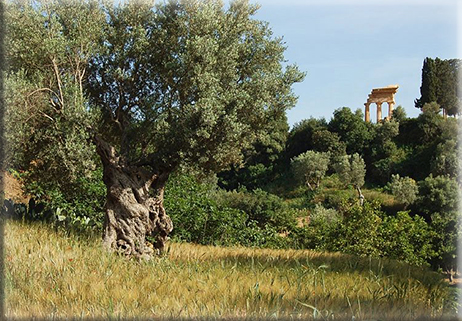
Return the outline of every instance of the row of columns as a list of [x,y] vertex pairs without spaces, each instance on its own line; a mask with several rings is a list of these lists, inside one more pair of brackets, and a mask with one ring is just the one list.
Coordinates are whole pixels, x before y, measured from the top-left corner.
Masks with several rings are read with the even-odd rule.
[[[381,122],[382,120],[382,103],[384,102],[376,102],[377,108],[377,123]],[[365,106],[365,120],[366,122],[370,122],[370,104],[373,102],[368,102],[364,104]],[[395,102],[387,102],[388,104],[388,117],[387,115],[386,119],[389,120],[392,118],[393,109]]]

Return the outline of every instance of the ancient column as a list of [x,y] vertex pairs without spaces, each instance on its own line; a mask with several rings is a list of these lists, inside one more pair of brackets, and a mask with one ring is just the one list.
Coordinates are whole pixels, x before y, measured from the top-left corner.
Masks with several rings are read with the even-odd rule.
[[382,109],[381,111],[382,102],[378,102],[376,103],[377,107],[377,123],[381,122],[382,118]]
[[364,104],[365,106],[365,122],[370,122],[370,103],[366,103]]
[[393,108],[395,103],[394,101],[390,101],[389,103],[388,101],[388,115],[387,120],[391,120],[393,112]]
[[388,115],[385,119],[389,120],[392,118],[393,110],[395,103],[394,96],[398,89],[399,85],[388,85],[390,86],[379,88],[374,88],[368,96],[367,102],[365,104],[365,121],[370,123],[370,104],[375,103],[377,106],[377,122],[382,122],[382,113],[381,106],[383,102],[387,102],[389,107],[388,110]]

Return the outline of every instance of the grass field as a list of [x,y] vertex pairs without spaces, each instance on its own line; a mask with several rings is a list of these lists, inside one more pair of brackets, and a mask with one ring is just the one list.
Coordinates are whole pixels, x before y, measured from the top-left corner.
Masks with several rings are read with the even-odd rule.
[[98,318],[169,317],[201,317],[224,318],[235,317],[337,320],[345,318],[358,320],[415,319],[422,316],[437,319],[456,316],[455,289],[449,287],[439,274],[424,268],[418,268],[392,261],[361,258],[334,253],[320,253],[309,251],[208,247],[189,244],[170,244],[165,256],[148,261],[139,262],[103,252],[97,237],[78,236],[54,230],[43,224],[14,221],[6,221],[5,228],[6,311],[9,318],[94,317]]

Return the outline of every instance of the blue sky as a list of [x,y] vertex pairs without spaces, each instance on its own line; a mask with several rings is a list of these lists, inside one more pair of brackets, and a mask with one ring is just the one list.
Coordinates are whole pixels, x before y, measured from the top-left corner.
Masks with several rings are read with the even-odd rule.
[[[275,36],[283,36],[287,47],[285,56],[289,63],[296,63],[307,75],[302,83],[294,85],[294,91],[299,97],[298,104],[288,112],[289,125],[310,117],[330,119],[335,109],[345,106],[355,110],[359,108],[363,109],[368,95],[373,88],[396,84],[400,86],[395,98],[397,104],[404,107],[409,117],[416,117],[420,111],[414,107],[414,100],[420,97],[421,71],[424,57],[458,58],[458,13],[461,7],[456,0],[424,1],[411,0],[365,1],[327,0],[322,1],[296,0],[279,1],[275,0],[250,1],[254,3],[260,3],[261,7],[255,18],[269,22]],[[375,104],[370,117],[375,120]],[[385,116],[388,112],[386,104],[382,108]]]

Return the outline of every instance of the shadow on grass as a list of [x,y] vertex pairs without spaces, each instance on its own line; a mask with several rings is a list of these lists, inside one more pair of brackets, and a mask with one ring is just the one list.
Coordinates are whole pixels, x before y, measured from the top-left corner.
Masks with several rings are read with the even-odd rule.
[[33,199],[31,199],[28,204],[20,203],[16,203],[10,199],[4,199],[2,208],[1,209],[1,217],[4,219],[31,223],[44,223],[57,232],[61,232],[68,236],[77,238],[78,239],[93,240],[102,236],[102,227],[72,223],[68,218],[59,221],[59,215],[51,210],[46,210],[44,205],[39,203],[37,205]]

